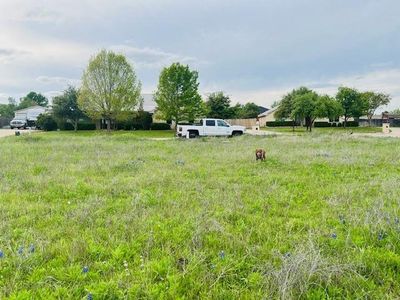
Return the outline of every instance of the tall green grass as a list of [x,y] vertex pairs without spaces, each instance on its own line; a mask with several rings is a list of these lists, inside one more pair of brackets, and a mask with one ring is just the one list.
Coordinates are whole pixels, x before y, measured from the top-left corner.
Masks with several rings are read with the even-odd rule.
[[[228,299],[369,298],[374,299],[395,298],[400,295],[399,205],[400,193],[400,140],[363,138],[348,135],[322,134],[298,136],[219,138],[188,140],[155,140],[129,133],[110,134],[102,133],[48,133],[0,139],[0,249],[4,254],[0,261],[0,299],[84,299],[90,294],[95,299]],[[267,160],[263,163],[255,161],[254,148],[266,148]]]

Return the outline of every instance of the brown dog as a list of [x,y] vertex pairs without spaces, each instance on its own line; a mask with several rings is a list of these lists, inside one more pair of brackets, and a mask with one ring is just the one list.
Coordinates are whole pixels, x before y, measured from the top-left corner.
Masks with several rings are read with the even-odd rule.
[[263,161],[264,161],[266,157],[265,156],[265,152],[266,154],[265,150],[261,149],[256,149],[256,161],[260,160]]

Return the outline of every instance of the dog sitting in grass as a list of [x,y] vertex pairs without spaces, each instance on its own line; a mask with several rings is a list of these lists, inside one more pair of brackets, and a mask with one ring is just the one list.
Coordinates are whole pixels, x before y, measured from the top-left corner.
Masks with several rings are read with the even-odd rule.
[[264,161],[266,157],[265,156],[265,152],[266,154],[265,150],[261,149],[256,149],[256,160],[257,162],[259,160]]

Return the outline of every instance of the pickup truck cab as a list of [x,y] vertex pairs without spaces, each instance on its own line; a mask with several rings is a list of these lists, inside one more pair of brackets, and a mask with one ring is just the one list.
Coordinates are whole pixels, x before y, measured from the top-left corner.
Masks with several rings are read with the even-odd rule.
[[225,121],[221,119],[210,119],[202,119],[199,124],[189,125],[179,125],[178,123],[177,130],[177,137],[195,138],[201,136],[237,136],[242,135],[245,131],[245,127],[241,126],[233,126],[229,124]]

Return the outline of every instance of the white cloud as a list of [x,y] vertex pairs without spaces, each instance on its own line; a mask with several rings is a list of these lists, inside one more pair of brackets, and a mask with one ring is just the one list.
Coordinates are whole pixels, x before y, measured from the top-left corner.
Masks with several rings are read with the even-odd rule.
[[126,44],[122,44],[120,45],[115,45],[110,47],[111,50],[125,54],[129,58],[131,59],[138,68],[145,68],[158,69],[162,67],[166,66],[174,62],[179,62],[185,64],[198,65],[208,63],[205,61],[203,61],[191,56],[186,56],[173,53],[167,52],[157,49],[147,47],[141,48]]
[[62,85],[66,86],[67,85],[71,85],[75,86],[80,85],[81,80],[70,78],[53,76],[40,76],[36,78],[36,82],[37,81],[43,84],[50,85],[56,84],[58,85]]

